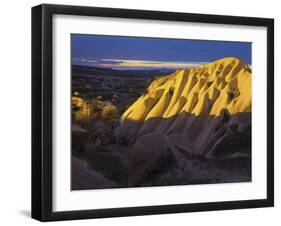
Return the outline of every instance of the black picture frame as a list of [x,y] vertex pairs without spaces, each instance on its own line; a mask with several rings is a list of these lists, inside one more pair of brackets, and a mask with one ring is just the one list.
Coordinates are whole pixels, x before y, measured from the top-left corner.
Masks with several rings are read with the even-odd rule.
[[[71,220],[75,219],[98,218],[142,215],[203,211],[266,207],[274,206],[274,19],[260,18],[197,14],[123,9],[57,5],[43,4],[32,8],[32,218],[42,221]],[[177,204],[154,206],[85,210],[79,210],[56,212],[52,210],[52,129],[52,113],[53,107],[52,80],[52,19],[54,14],[93,16],[102,17],[144,19],[152,20],[173,21],[235,25],[260,26],[267,28],[267,140],[267,198],[254,200],[217,202],[186,204]]]

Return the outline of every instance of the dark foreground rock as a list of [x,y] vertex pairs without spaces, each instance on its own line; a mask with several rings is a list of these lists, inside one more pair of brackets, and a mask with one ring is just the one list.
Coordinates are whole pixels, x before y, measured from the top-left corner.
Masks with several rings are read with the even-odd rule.
[[89,169],[86,162],[79,159],[75,157],[72,157],[72,178],[71,182],[72,186],[72,190],[81,190],[88,189],[103,188],[116,187],[117,185],[113,182],[105,178],[99,173],[93,170],[94,169]]

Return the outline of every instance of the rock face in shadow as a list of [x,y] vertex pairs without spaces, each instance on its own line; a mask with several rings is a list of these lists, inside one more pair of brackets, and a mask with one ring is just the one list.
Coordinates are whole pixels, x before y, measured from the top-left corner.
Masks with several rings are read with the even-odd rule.
[[[123,127],[117,128],[115,132],[119,139],[131,146],[129,154],[129,185],[134,186],[141,185],[141,182],[149,178],[149,172],[154,170],[160,158],[167,160],[168,169],[163,168],[162,172],[158,170],[159,174],[164,172],[171,169],[171,164],[175,167],[186,161],[191,161],[195,160],[201,164],[206,165],[208,161],[214,163],[214,159],[221,162],[229,160],[242,159],[250,159],[251,155],[251,113],[239,113],[234,115],[230,115],[225,111],[220,116],[216,117],[209,116],[197,117],[186,113],[166,119],[160,118],[153,118],[141,123],[129,121],[124,122]],[[179,118],[183,121],[174,131],[170,126]],[[130,135],[122,134],[125,125]],[[165,130],[153,129],[156,124],[160,129],[162,125]],[[249,180],[251,171],[245,173],[249,174],[248,179]],[[249,167],[250,162],[244,166]],[[145,130],[141,128],[152,128]],[[226,182],[230,179],[225,178]],[[236,180],[234,177],[231,181]],[[164,161],[162,164],[165,165]]]
[[[222,59],[200,67],[186,70],[180,70],[168,76],[160,77],[151,83],[146,94],[140,97],[122,116],[120,125],[115,131],[116,141],[131,146],[129,157],[129,186],[156,185],[162,185],[166,181],[173,181],[172,184],[182,184],[251,181],[251,83],[252,77],[250,68],[239,59],[230,57]],[[172,172],[176,174],[164,180],[159,178]],[[232,166],[231,162],[236,162],[232,168],[227,166]],[[174,181],[170,178],[176,178],[182,176]]]
[[117,185],[113,182],[105,178],[99,173],[87,167],[87,163],[75,157],[72,157],[71,161],[72,165],[72,171],[71,186],[72,190],[82,190],[86,189],[99,188],[116,187]]

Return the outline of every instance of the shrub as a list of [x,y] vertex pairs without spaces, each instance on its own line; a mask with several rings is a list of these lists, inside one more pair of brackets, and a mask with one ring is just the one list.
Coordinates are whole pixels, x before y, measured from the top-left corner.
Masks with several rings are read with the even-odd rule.
[[116,106],[109,102],[110,103],[108,103],[102,108],[101,115],[101,119],[106,120],[113,119],[117,119],[119,118],[119,114],[118,110]]

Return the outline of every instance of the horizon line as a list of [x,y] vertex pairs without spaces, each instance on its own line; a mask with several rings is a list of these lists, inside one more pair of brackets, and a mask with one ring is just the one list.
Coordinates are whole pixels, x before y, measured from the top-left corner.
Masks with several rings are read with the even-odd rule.
[[[76,57],[72,57],[72,65],[86,66],[91,67],[97,67],[118,70],[172,70],[185,69],[192,68],[207,64],[223,58],[220,58],[213,61],[208,62],[192,61],[163,61],[157,60],[127,59],[117,59],[107,58],[101,59],[90,57],[85,57],[87,58],[82,57],[80,58]],[[246,64],[250,67],[251,67],[251,64]]]

